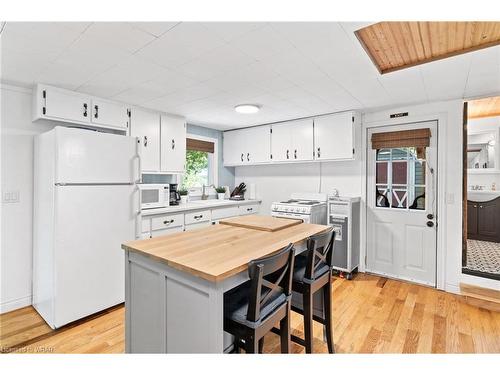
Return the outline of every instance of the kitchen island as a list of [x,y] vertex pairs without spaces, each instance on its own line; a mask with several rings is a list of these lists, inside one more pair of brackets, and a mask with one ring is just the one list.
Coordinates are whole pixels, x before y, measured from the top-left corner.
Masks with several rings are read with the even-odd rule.
[[271,254],[291,243],[295,243],[297,253],[305,250],[305,238],[326,230],[327,226],[297,222],[280,230],[270,231],[223,224],[214,225],[209,227],[150,239],[128,242],[122,245],[126,253],[125,267],[126,353],[222,353],[228,350],[232,344],[232,337],[223,331],[223,293],[248,280],[247,267],[249,261]]

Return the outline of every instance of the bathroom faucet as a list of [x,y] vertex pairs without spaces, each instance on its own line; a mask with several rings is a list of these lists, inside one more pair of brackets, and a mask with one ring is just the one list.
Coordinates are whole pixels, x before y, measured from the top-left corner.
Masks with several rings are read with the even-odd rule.
[[207,200],[209,196],[208,195],[207,193],[206,195],[206,190],[204,189],[211,187],[215,188],[216,187],[212,184],[210,185],[203,185],[202,198],[202,200]]

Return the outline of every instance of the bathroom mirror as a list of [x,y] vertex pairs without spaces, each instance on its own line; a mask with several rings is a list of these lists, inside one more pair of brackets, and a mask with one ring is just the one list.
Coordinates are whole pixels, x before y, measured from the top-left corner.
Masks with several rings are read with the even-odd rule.
[[491,131],[487,131],[470,134],[466,137],[468,141],[467,146],[467,159],[468,169],[499,169],[498,157],[499,153],[498,136],[498,131]]

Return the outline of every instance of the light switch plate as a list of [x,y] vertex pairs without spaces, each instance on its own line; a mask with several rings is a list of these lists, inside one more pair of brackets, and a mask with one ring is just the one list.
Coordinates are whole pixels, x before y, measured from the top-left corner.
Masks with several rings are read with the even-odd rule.
[[455,198],[453,193],[448,193],[446,196],[446,200],[447,204],[454,204],[455,202]]
[[20,194],[19,190],[14,190],[16,191],[7,191],[3,193],[2,200],[3,203],[19,203],[20,198]]

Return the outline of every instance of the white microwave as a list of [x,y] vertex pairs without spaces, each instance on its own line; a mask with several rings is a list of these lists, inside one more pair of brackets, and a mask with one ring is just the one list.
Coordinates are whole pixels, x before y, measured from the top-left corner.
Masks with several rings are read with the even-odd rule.
[[139,184],[141,203],[141,209],[163,208],[169,206],[170,197],[169,188],[169,184]]

